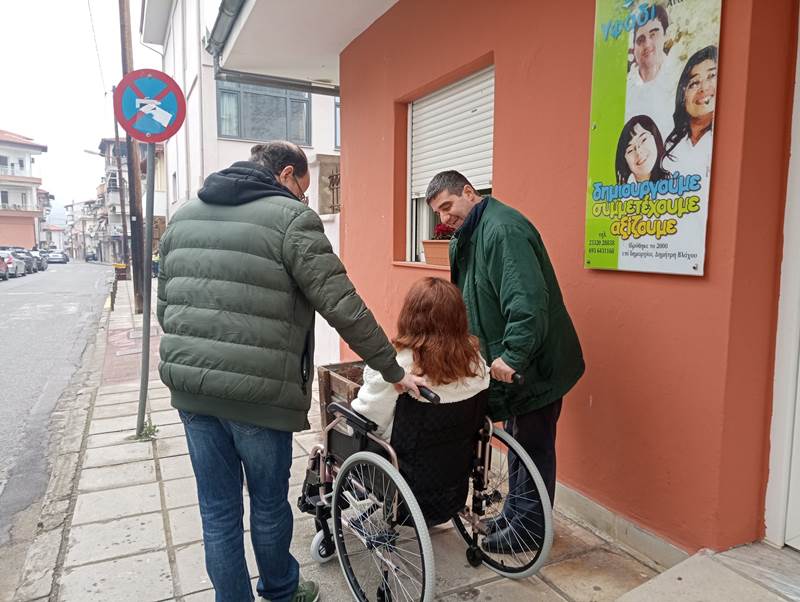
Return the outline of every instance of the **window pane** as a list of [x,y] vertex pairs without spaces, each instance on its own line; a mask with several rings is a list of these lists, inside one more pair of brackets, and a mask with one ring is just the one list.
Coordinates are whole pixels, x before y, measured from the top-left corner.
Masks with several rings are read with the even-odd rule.
[[306,144],[310,142],[307,129],[307,112],[308,106],[306,102],[300,101],[290,101],[291,107],[291,113],[289,127],[289,139],[294,142]]
[[287,110],[285,97],[281,98],[259,94],[242,92],[242,101],[244,138],[256,140],[263,140],[286,139],[287,133]]
[[239,137],[238,125],[239,121],[238,100],[238,95],[235,93],[221,91],[219,97],[219,103],[220,135],[226,136]]
[[9,157],[0,155],[0,166],[7,166],[8,164],[8,158]]
[[335,108],[335,147],[340,149],[341,143],[341,136],[340,113],[340,106],[337,101]]
[[290,98],[301,99],[308,99],[310,95],[306,92],[296,91],[292,90],[288,90],[288,94]]
[[266,94],[283,97],[285,98],[287,92],[285,89],[251,84],[241,84],[241,91],[248,92]]

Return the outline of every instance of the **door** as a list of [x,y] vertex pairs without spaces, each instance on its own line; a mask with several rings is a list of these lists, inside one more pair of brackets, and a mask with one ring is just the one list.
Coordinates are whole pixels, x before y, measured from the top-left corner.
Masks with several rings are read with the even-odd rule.
[[798,388],[798,396],[795,400],[796,409],[794,415],[794,421],[793,440],[790,463],[789,490],[787,512],[785,544],[800,550],[800,388]]

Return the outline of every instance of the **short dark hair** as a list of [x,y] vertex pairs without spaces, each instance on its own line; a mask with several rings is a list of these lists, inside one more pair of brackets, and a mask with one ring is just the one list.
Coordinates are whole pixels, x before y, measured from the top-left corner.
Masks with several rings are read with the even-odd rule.
[[306,155],[300,147],[293,143],[281,140],[276,140],[252,146],[250,161],[260,165],[276,176],[287,166],[293,166],[296,177],[302,177],[308,172],[308,161]]
[[[668,14],[666,9],[663,5],[659,4],[655,4],[654,9],[655,7],[656,18],[661,24],[664,32],[666,32],[669,25],[669,19]],[[634,30],[634,39],[635,41],[638,30],[642,28],[638,25]]]
[[448,170],[437,173],[432,179],[427,188],[425,197],[426,203],[430,204],[430,202],[445,190],[451,194],[460,196],[463,193],[464,187],[468,185],[474,189],[468,179],[459,172],[454,170]]

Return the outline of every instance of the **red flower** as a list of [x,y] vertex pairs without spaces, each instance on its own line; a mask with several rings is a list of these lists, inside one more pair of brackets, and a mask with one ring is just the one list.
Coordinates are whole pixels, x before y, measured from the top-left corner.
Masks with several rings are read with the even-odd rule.
[[452,238],[455,231],[454,228],[446,224],[440,223],[435,226],[434,231],[434,240],[447,240]]

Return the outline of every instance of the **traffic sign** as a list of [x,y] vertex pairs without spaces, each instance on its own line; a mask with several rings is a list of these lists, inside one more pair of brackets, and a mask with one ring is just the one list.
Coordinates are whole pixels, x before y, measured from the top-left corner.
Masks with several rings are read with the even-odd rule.
[[143,69],[130,72],[124,76],[114,91],[114,110],[117,121],[130,136],[142,142],[161,142],[173,136],[181,126],[185,118],[186,106],[184,95],[175,81],[163,72],[151,69]]

